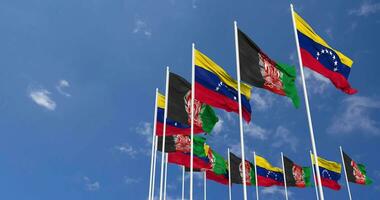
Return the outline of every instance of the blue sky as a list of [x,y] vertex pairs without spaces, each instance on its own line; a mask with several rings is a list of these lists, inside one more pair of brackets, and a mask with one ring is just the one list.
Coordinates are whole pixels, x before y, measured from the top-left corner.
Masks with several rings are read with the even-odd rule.
[[[231,75],[236,76],[233,31],[233,20],[237,20],[239,27],[243,30],[275,60],[297,65],[297,59],[288,1],[256,1],[178,0],[134,0],[72,0],[58,1],[36,0],[0,0],[0,159],[0,198],[21,200],[68,199],[76,200],[121,199],[145,199],[148,192],[150,157],[150,139],[153,117],[155,87],[164,90],[165,66],[171,66],[171,70],[189,79],[191,70],[191,43],[195,41],[196,47],[226,69]],[[294,1],[295,8],[330,45],[340,50],[353,59],[354,63],[349,80],[359,91],[358,95],[348,96],[337,90],[325,78],[306,72],[318,151],[323,158],[340,161],[339,144],[356,160],[367,165],[369,175],[375,184],[365,187],[351,184],[353,199],[376,199],[380,194],[380,161],[378,157],[380,135],[379,112],[380,108],[378,54],[380,27],[380,1],[341,1],[309,0],[305,1]],[[251,102],[253,110],[252,123],[245,126],[245,134],[247,158],[252,158],[253,150],[276,165],[280,165],[280,151],[301,165],[310,165],[308,152],[311,147],[303,101],[300,109],[294,109],[289,100],[260,89],[254,89]],[[227,157],[227,146],[239,155],[238,115],[217,110],[220,120],[213,134],[207,137],[210,145],[221,154]],[[180,197],[180,171],[177,166],[169,165],[168,195],[172,200]],[[227,187],[208,181],[208,199],[228,199]],[[298,189],[290,188],[291,199],[314,199],[314,188]],[[260,195],[266,199],[283,199],[282,188],[260,188]],[[336,192],[325,188],[325,196],[329,199],[347,199],[345,184],[342,178],[342,191]],[[202,180],[196,175],[195,189],[197,200],[202,197]],[[232,188],[234,199],[241,199],[242,186],[236,185]],[[249,187],[249,197],[253,200],[255,190]],[[298,84],[298,92],[302,98],[301,88]]]

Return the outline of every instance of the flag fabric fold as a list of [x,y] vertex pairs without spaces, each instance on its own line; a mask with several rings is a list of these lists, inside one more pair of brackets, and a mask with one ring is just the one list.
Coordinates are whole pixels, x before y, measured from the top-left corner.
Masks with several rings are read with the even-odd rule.
[[364,185],[368,185],[372,183],[372,180],[368,178],[365,166],[363,164],[359,164],[357,163],[352,159],[344,152],[343,153],[344,162],[347,174],[346,173],[349,182],[352,182],[358,184]]
[[[242,159],[230,152],[230,157],[231,183],[242,184],[243,184],[243,170]],[[254,165],[250,162],[246,160],[245,163],[246,175],[245,179],[246,181],[246,185],[254,185],[256,184],[255,177],[255,170]]]
[[256,87],[263,88],[272,92],[284,96],[288,96],[292,101],[294,106],[298,109],[300,102],[295,83],[296,79],[296,71],[295,67],[285,64],[278,63],[273,60],[262,51],[245,33],[238,29],[239,56],[240,62],[240,68],[241,80],[251,85]]
[[329,79],[335,86],[337,88],[341,90],[347,94],[354,94],[358,91],[351,87],[350,83],[348,82],[348,78],[350,73],[353,62],[351,59],[339,51],[334,49],[327,44],[313,29],[310,25],[295,12],[293,14],[294,16],[297,32],[299,42],[299,46],[301,54],[303,65],[315,71]]
[[[237,81],[232,78],[225,70],[205,55],[199,51],[195,49],[195,89],[196,93],[195,97],[200,101],[217,108],[223,109],[229,112],[239,113],[238,94],[238,90]],[[243,83],[241,85],[241,93],[242,111],[243,117],[248,123],[251,119],[251,107],[249,102],[251,94],[251,87]]]
[[[318,161],[319,169],[321,177],[322,186],[335,190],[340,190],[341,188],[340,184],[338,182],[341,177],[341,164],[340,164],[336,162],[327,160],[320,157],[318,157]],[[311,157],[313,164],[314,166],[315,164],[314,155],[312,154],[311,153]]]
[[302,188],[311,186],[311,167],[302,167],[296,164],[291,160],[285,156],[283,157],[284,161],[284,165],[286,178],[286,183],[288,187],[297,187]]
[[284,180],[283,173],[282,169],[277,167],[273,167],[266,159],[260,156],[256,155],[256,160],[255,160],[257,172],[258,185],[261,186],[268,187],[277,185],[278,186],[284,186]]

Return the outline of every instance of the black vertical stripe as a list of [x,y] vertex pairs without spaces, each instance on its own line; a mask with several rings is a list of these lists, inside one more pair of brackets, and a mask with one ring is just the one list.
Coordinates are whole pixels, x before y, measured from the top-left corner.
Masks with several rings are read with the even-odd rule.
[[[165,152],[169,153],[170,152],[176,152],[176,149],[174,136],[166,136],[165,139]],[[157,145],[157,149],[158,151],[162,151],[163,137],[158,137]]]
[[258,87],[263,87],[265,81],[262,75],[260,70],[259,59],[259,54],[261,51],[259,47],[244,33],[240,30],[238,30],[238,38],[239,50],[240,68],[241,80],[251,85]]
[[296,186],[296,182],[294,178],[293,171],[294,162],[285,156],[284,157],[284,165],[286,177],[286,180],[287,186]]
[[352,159],[344,152],[343,151],[344,164],[346,168],[346,170],[348,181],[356,183],[356,179],[353,173],[354,171],[353,166],[352,168],[351,163]]
[[169,78],[169,82],[168,103],[168,118],[181,123],[185,124],[189,124],[188,121],[188,113],[186,112],[185,105],[185,96],[191,89],[191,84],[179,75],[172,73],[170,73]]

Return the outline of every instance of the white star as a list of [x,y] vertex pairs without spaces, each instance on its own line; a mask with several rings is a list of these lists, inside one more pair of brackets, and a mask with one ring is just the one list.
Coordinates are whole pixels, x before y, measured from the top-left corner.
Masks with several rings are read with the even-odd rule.
[[177,122],[176,121],[174,125],[177,126]]
[[338,71],[338,68],[336,66],[334,69],[334,72]]
[[328,52],[331,54],[329,55],[332,55],[332,51]]
[[234,97],[233,97],[235,101],[237,99],[235,95]]
[[336,58],[334,54],[333,59],[335,59]]
[[325,51],[323,48],[321,51],[322,55]]
[[317,56],[321,55],[319,54],[321,53],[317,52]]
[[336,61],[335,60],[334,65],[337,66],[338,62]]

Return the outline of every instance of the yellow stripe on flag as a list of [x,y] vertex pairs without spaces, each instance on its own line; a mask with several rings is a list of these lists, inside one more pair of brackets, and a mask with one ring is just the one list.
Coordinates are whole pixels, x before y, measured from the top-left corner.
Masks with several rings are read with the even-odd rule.
[[157,103],[157,107],[160,108],[165,109],[165,96],[160,93],[158,93]]
[[[341,164],[336,162],[327,160],[320,157],[318,157],[318,164],[319,166],[331,171],[338,173],[341,173]],[[315,155],[311,154],[311,159],[313,162],[311,163],[315,164],[314,156]]]
[[256,154],[256,165],[260,167],[264,168],[271,171],[278,172],[282,173],[282,169],[277,167],[273,167],[266,159],[260,156],[257,156]]
[[[221,81],[228,85],[229,87],[234,88],[237,92],[238,88],[237,81],[230,76],[225,70],[205,55],[200,52],[199,50],[195,50],[195,65],[211,72],[219,77]],[[248,99],[250,99],[251,93],[251,88],[248,84],[241,83],[241,93]]]
[[310,38],[316,42],[326,47],[331,49],[336,52],[340,59],[342,63],[349,67],[351,67],[353,63],[353,62],[350,58],[346,56],[342,53],[337,50],[334,49],[327,44],[327,42],[320,37],[307,22],[303,19],[295,12],[294,13],[296,23],[296,27],[298,31],[299,31],[306,36]]

